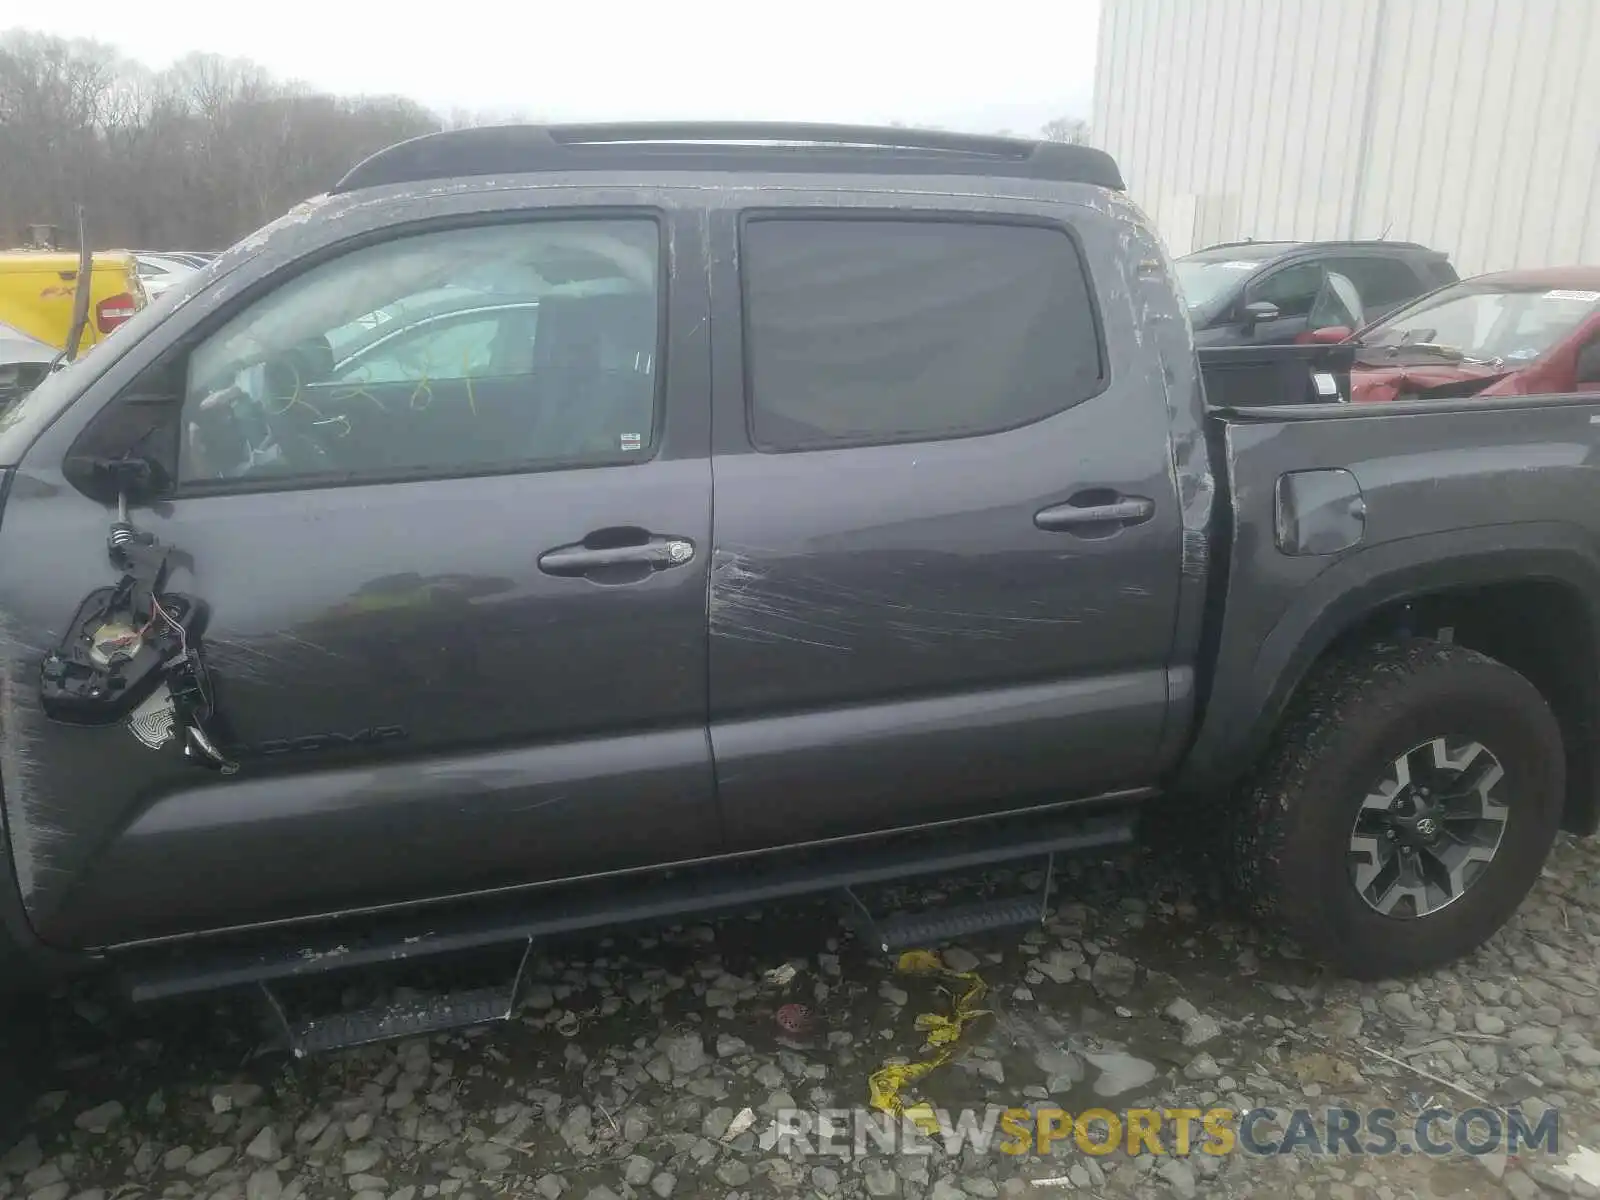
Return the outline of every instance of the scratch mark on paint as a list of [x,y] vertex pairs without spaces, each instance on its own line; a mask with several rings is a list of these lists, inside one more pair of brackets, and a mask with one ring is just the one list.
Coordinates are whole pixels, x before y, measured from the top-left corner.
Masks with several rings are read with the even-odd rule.
[[339,658],[343,656],[327,647],[294,634],[285,631],[275,635],[277,639],[287,642],[293,645],[302,647],[332,658]]
[[288,665],[284,658],[270,653],[252,641],[240,639],[207,638],[207,647],[212,653],[214,668],[238,680],[261,684],[270,684],[283,681],[282,669]]
[[[786,559],[782,553],[718,548],[714,551],[710,588],[711,634],[754,642],[793,642],[849,651],[876,635],[887,634],[922,647],[953,640],[1004,641],[1031,627],[1057,627],[1078,624],[1083,614],[1067,613],[1041,615],[991,610],[980,611],[919,602],[903,595],[844,585],[834,579],[801,570],[763,571],[757,561]],[[904,578],[906,571],[896,568],[887,573]],[[1028,596],[1023,602],[1036,606],[1037,596]]]
[[765,584],[766,577],[751,566],[745,556],[717,548],[713,553],[708,595],[711,633],[715,636],[758,642],[791,642],[834,650],[849,651],[850,645],[804,636],[803,630],[822,627],[808,612],[809,606],[784,596]]
[[566,794],[561,794],[533,802],[529,804],[513,808],[509,811],[515,813],[524,813],[538,811],[570,800],[570,796]]
[[63,822],[64,814],[52,808],[38,785],[38,723],[44,719],[35,693],[36,681],[27,674],[27,665],[38,661],[47,650],[20,637],[9,614],[0,614],[0,777],[13,866],[19,890],[25,904],[37,894],[43,880],[52,870],[53,852],[70,834]]

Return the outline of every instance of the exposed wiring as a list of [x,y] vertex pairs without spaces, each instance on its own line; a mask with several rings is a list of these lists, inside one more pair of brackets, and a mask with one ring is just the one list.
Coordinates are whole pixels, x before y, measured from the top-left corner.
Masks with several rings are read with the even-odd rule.
[[[424,373],[419,379],[410,399],[410,409],[415,412],[423,412],[431,408],[434,398],[434,394],[425,369]],[[419,395],[426,394],[426,401],[419,405],[417,402]]]
[[[191,658],[195,673],[195,681],[205,708],[203,720],[214,711],[214,705],[208,671],[203,660],[198,653]],[[189,649],[185,628],[161,605],[159,598],[152,596],[152,605],[154,610],[179,637],[181,654],[189,656]]]
[[470,410],[476,420],[478,414],[475,403],[474,384],[473,375],[470,369],[469,351],[464,348],[462,356],[462,376],[465,383],[466,395]]
[[152,596],[152,607],[155,615],[159,615],[180,638],[180,649],[186,652],[188,648],[187,643],[186,632],[183,627],[161,604],[158,598]]

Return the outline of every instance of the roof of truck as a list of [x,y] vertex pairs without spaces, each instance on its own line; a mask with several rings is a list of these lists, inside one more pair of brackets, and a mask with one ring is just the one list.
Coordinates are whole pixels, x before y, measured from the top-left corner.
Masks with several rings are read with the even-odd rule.
[[1085,184],[1120,191],[1125,187],[1116,162],[1103,151],[1087,146],[1006,137],[867,126],[749,122],[651,123],[481,126],[430,134],[392,145],[357,164],[331,189],[332,193],[440,179],[599,169],[739,172],[752,174],[787,172],[994,176]]

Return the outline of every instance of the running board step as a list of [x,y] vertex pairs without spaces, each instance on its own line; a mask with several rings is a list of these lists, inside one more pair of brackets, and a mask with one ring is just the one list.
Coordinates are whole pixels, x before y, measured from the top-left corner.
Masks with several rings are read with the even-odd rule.
[[460,971],[451,972],[457,985],[443,989],[408,989],[392,992],[392,998],[369,1007],[301,1019],[291,1016],[288,991],[295,986],[292,982],[275,987],[265,982],[259,985],[296,1059],[318,1053],[508,1021],[514,1013],[532,948],[531,938],[524,946],[508,982],[501,971],[495,971],[503,981],[487,986],[462,985]]
[[1016,897],[975,904],[938,909],[875,920],[871,924],[872,934],[882,952],[889,953],[911,948],[930,948],[979,933],[1005,928],[1039,924],[1041,919],[1041,903],[1039,897]]
[[842,890],[854,909],[855,918],[851,923],[857,936],[863,936],[885,953],[914,948],[929,948],[975,934],[1003,928],[1044,923],[1047,915],[1052,883],[1054,879],[1056,851],[1052,847],[1045,857],[1043,878],[1037,892],[964,905],[952,905],[878,918],[849,886]]
[[1128,793],[1092,813],[1084,808],[1021,812],[976,823],[954,823],[874,841],[837,843],[805,850],[712,862],[667,873],[616,875],[547,891],[527,891],[464,911],[419,913],[302,929],[266,946],[259,940],[227,949],[215,943],[193,942],[172,947],[132,945],[113,949],[130,999],[141,1002],[240,986],[309,978],[352,968],[408,962],[475,949],[524,943],[532,939],[638,922],[668,922],[685,917],[756,907],[778,900],[925,875],[953,874],[1024,859],[1122,846],[1134,841],[1137,793]]
[[303,1058],[317,1053],[501,1022],[511,1018],[516,1002],[515,990],[507,988],[485,988],[401,1001],[391,1005],[293,1022],[283,1021],[293,1055]]

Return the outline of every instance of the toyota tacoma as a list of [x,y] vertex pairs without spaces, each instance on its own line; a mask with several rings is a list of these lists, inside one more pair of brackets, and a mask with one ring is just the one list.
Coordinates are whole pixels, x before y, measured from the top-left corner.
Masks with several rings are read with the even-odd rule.
[[[93,354],[50,376],[0,418],[0,766],[4,819],[0,904],[8,981],[104,967],[139,999],[255,984],[274,1000],[318,973],[491,950],[506,955],[503,981],[406,1005],[284,1019],[302,1051],[504,1015],[535,938],[833,889],[856,903],[860,884],[1126,843],[1141,805],[1159,796],[1225,822],[1229,872],[1258,911],[1319,959],[1357,977],[1402,974],[1454,960],[1492,935],[1525,897],[1559,830],[1595,830],[1600,528],[1594,453],[1600,395],[1466,397],[1358,406],[1291,387],[1280,404],[1211,404],[1174,266],[1107,155],[1086,147],[909,131],[803,126],[641,126],[471,128],[394,145],[165,293]],[[1045,891],[943,912],[859,914],[886,949],[1035,918],[1050,895]]]

